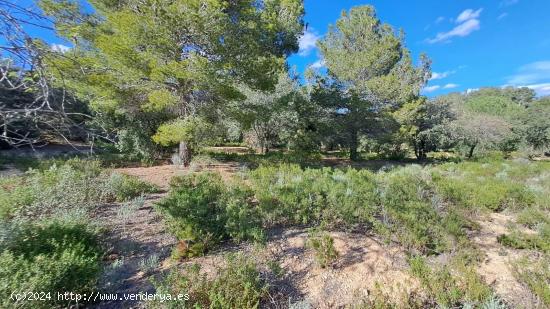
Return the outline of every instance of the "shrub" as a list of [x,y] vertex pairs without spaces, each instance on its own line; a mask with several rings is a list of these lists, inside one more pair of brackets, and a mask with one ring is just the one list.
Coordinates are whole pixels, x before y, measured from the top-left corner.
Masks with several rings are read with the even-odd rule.
[[534,234],[530,234],[522,233],[518,231],[512,231],[512,233],[508,234],[499,235],[497,239],[502,245],[517,249],[529,249],[538,250],[546,253],[550,253],[550,224],[543,224],[538,228],[538,233]]
[[[158,293],[170,293],[175,294],[184,292],[189,295],[189,299],[183,305],[184,307],[205,308],[259,308],[262,298],[267,296],[268,288],[256,266],[250,259],[240,254],[226,256],[225,265],[219,268],[214,279],[210,279],[203,273],[201,273],[199,265],[195,264],[187,267],[182,271],[174,270],[162,281],[155,283]],[[182,307],[182,304],[175,304],[171,303],[167,306],[171,305],[177,308]]]
[[254,207],[249,203],[252,197],[249,191],[236,187],[228,188],[223,182],[219,174],[211,173],[201,173],[174,178],[171,184],[172,188],[171,193],[156,206],[168,219],[169,226],[178,239],[187,242],[184,246],[187,252],[179,252],[183,256],[197,253],[202,254],[219,242],[231,238],[238,241],[251,239],[260,241],[263,236],[259,218]]
[[429,296],[441,307],[462,307],[461,305],[472,303],[482,303],[491,298],[491,289],[485,284],[477,274],[475,268],[471,266],[466,266],[466,262],[460,260],[454,261],[448,265],[438,265],[431,267],[422,256],[414,256],[409,259],[409,264],[413,275],[417,277]]
[[0,179],[0,220],[8,219],[14,216],[18,209],[31,204],[35,199],[32,188],[27,183],[23,177],[9,177],[11,178]]
[[50,293],[51,298],[48,302],[27,300],[18,305],[25,307],[42,308],[50,308],[53,304],[68,305],[57,299],[57,292],[87,293],[95,288],[100,269],[100,261],[101,251],[95,234],[83,225],[55,221],[36,224],[25,223],[21,225],[12,226],[8,238],[2,238],[0,258],[0,277],[3,282],[0,286],[1,306],[7,308],[15,305],[9,297],[12,292],[36,291]]
[[524,225],[532,229],[534,229],[538,226],[542,224],[550,224],[550,215],[546,212],[542,210],[538,209],[534,207],[530,207],[524,209],[518,213],[517,218],[517,223]]
[[319,234],[315,233],[310,235],[308,241],[308,246],[314,250],[315,254],[315,258],[320,267],[323,268],[330,266],[335,262],[339,255],[334,245],[334,239],[327,233],[323,233]]
[[116,173],[112,173],[107,183],[109,190],[114,196],[116,200],[120,202],[127,201],[144,194],[149,193],[157,193],[160,189],[156,186],[143,181],[136,177],[123,174]]
[[507,208],[523,208],[535,204],[536,200],[536,195],[524,185],[520,182],[510,177],[507,169],[500,171],[500,164],[492,163],[475,163],[463,163],[456,166],[450,165],[443,166],[443,168],[435,170],[432,175],[438,193],[447,199],[459,206],[471,209],[485,209],[493,211],[498,211]]
[[381,175],[381,185],[382,221],[382,225],[378,225],[378,229],[390,234],[395,234],[400,242],[410,249],[417,250],[424,253],[435,253],[444,250],[447,246],[445,236],[445,232],[442,225],[443,217],[432,205],[431,200],[431,190],[429,185],[422,175],[426,173],[418,167],[414,167],[406,169],[401,169]]
[[526,284],[529,288],[546,306],[550,306],[550,255],[546,255],[537,260],[531,260],[524,258],[512,263],[514,274],[519,280]]
[[367,171],[359,171],[351,169],[345,171],[333,170],[328,168],[320,169],[308,169],[302,170],[298,165],[282,165],[278,166],[263,166],[251,172],[252,187],[260,206],[266,225],[283,224],[309,224],[323,221],[333,225],[352,227],[358,224],[372,225],[377,206],[376,185],[374,175]]
[[104,179],[101,174],[101,168],[98,161],[77,160],[68,160],[67,163],[59,166],[54,164],[48,169],[43,171],[33,170],[29,171],[27,178],[30,189],[34,197],[33,203],[25,209],[26,213],[35,217],[46,217],[80,209],[87,209],[109,199],[110,193],[106,187]]

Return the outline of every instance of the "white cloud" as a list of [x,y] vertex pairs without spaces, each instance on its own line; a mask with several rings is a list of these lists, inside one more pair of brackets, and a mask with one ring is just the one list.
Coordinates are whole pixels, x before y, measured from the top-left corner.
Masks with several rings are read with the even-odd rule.
[[452,74],[456,73],[456,71],[447,71],[443,72],[432,72],[432,74],[430,80],[434,80],[443,79],[447,77]]
[[467,36],[473,32],[480,29],[480,24],[479,20],[475,19],[471,19],[457,26],[451,30],[447,32],[442,33],[438,33],[434,39],[428,39],[428,42],[432,44],[438,42],[445,41],[453,37],[463,37]]
[[539,96],[543,96],[550,95],[550,61],[538,61],[523,66],[518,69],[516,74],[508,77],[507,82],[507,86],[522,87],[527,87],[533,89]]
[[500,20],[507,17],[508,16],[508,12],[507,14],[506,12],[501,14],[497,17],[497,20]]
[[299,38],[299,55],[302,56],[306,56],[310,54],[315,48],[316,50],[316,44],[320,37],[318,34],[309,30],[306,30],[303,35]]
[[435,24],[438,24],[444,21],[445,19],[445,17],[441,16],[439,17],[435,20]]
[[445,32],[438,33],[435,37],[427,40],[431,44],[443,41],[447,41],[453,37],[464,37],[470,34],[475,31],[480,29],[480,22],[478,18],[483,10],[483,8],[474,11],[473,9],[467,9],[459,14],[455,21],[458,25],[449,31]]
[[312,64],[311,63],[310,68],[315,69],[320,69],[325,67],[326,65],[326,63],[324,59],[319,59],[321,60],[318,60]]
[[529,85],[525,86],[531,89],[535,90],[538,96],[550,96],[550,83],[540,83],[542,84],[537,84]]
[[499,6],[502,7],[510,6],[518,3],[520,1],[518,0],[504,0],[500,2]]
[[423,88],[423,91],[427,93],[435,91],[441,88],[439,85],[436,85],[432,86],[428,86]]
[[457,84],[451,83],[446,84],[443,88],[444,89],[451,89],[459,87],[459,85]]
[[468,94],[469,94],[473,92],[479,91],[479,88],[469,88],[465,91],[467,95]]
[[509,77],[506,83],[513,85],[519,85],[534,84],[548,81],[550,78],[550,61],[541,61],[528,64],[519,68],[518,73]]
[[483,10],[483,8],[481,8],[475,11],[471,9],[467,9],[465,10],[461,13],[459,15],[455,21],[457,23],[462,23],[466,21],[479,18],[480,15]]
[[63,53],[68,52],[71,48],[71,47],[63,45],[64,44],[55,44],[55,43],[51,45],[51,50],[55,52],[58,52]]

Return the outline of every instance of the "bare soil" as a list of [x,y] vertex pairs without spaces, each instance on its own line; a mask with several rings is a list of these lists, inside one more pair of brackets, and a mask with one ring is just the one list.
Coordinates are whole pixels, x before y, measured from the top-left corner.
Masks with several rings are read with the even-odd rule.
[[156,185],[165,190],[169,188],[170,179],[175,176],[179,176],[198,171],[214,171],[220,173],[224,178],[228,178],[237,171],[241,166],[237,163],[222,163],[218,164],[211,164],[203,166],[197,166],[192,169],[177,165],[164,165],[148,167],[135,167],[114,169],[114,171],[120,173],[138,177],[142,180]]
[[[148,197],[142,207],[138,208],[129,216],[121,216],[119,211],[123,204],[117,203],[105,205],[96,211],[94,218],[106,230],[103,241],[108,247],[106,257],[104,262],[105,270],[100,280],[100,289],[106,293],[136,293],[155,292],[150,280],[153,276],[162,272],[162,267],[154,267],[145,271],[142,265],[146,260],[159,261],[155,264],[162,265],[163,261],[169,258],[172,249],[176,242],[176,238],[169,233],[163,219],[153,210],[153,204],[161,198],[164,194],[156,194]],[[100,302],[94,308],[134,308],[139,304],[129,301]]]
[[498,235],[507,234],[507,227],[514,222],[514,217],[510,215],[502,213],[491,213],[487,218],[478,222],[481,228],[479,232],[471,239],[485,254],[485,260],[479,265],[478,272],[488,285],[490,285],[499,296],[514,308],[536,308],[538,303],[530,291],[515,278],[510,263],[522,257],[528,253],[502,246],[497,240]]

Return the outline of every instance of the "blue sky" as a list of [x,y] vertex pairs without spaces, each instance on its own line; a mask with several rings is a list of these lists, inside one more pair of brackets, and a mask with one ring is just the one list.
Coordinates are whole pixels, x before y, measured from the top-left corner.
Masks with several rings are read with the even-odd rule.
[[402,28],[406,34],[406,43],[416,59],[424,51],[432,60],[432,79],[422,93],[430,96],[488,86],[528,86],[536,90],[539,95],[550,95],[550,0],[480,0],[476,1],[456,0],[427,0],[405,1],[374,0],[370,1],[340,0],[305,0],[307,31],[300,41],[301,50],[288,61],[301,73],[309,66],[320,67],[323,62],[314,44],[339,17],[342,11],[358,5],[369,4],[375,6],[379,19],[397,28]]

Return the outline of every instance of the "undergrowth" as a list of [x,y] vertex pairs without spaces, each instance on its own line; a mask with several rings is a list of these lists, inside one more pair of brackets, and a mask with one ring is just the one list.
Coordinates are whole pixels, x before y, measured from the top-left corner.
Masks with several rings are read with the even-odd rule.
[[241,254],[228,254],[224,262],[224,265],[219,267],[215,278],[208,278],[206,274],[202,272],[198,264],[194,264],[187,266],[182,270],[173,270],[164,280],[154,282],[158,293],[169,293],[176,295],[179,293],[186,293],[189,299],[178,303],[165,303],[163,308],[259,308],[261,300],[267,297],[269,287],[263,278],[255,263],[249,258]]

